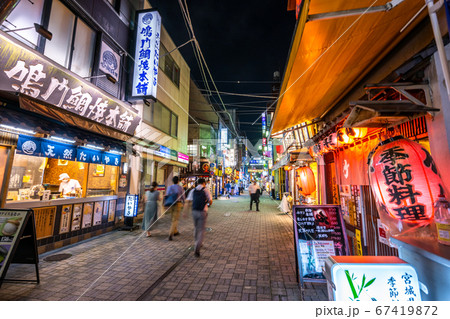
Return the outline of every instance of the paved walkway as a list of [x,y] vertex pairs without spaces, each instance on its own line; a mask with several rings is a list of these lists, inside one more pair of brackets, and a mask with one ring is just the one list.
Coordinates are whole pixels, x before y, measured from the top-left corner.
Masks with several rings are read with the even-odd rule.
[[[180,220],[180,235],[169,242],[167,238],[170,221],[168,216],[164,216],[152,227],[152,238],[143,237],[141,230],[130,232],[115,231],[62,249],[41,255],[39,264],[41,281],[40,285],[4,283],[0,290],[0,300],[237,300],[327,300],[325,285],[307,283],[304,289],[300,290],[296,280],[295,262],[291,218],[276,209],[277,203],[266,196],[262,197],[261,212],[248,211],[249,196],[233,197],[227,200],[215,200],[210,210],[207,223],[208,230],[200,258],[195,258],[192,251],[193,237],[193,224],[191,218]],[[24,278],[23,274],[29,274],[27,278],[33,279],[33,265],[11,265],[8,277]],[[45,257],[62,253],[73,254],[70,258],[56,262],[44,261]]]

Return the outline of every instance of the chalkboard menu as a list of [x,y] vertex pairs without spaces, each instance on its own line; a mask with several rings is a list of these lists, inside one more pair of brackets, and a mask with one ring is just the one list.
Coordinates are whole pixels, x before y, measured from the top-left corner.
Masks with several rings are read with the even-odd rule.
[[330,256],[337,256],[348,255],[348,244],[339,205],[293,205],[294,233],[297,260],[298,262],[298,273],[301,284],[305,281],[324,281],[325,278],[322,272],[322,268],[326,259]]

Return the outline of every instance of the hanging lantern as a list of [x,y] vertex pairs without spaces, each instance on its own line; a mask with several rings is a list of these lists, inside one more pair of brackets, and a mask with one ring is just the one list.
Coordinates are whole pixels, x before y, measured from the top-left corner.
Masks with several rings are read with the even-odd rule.
[[349,144],[353,143],[355,139],[364,138],[367,134],[368,129],[366,128],[342,128],[338,131],[337,136],[337,142],[341,145]]
[[327,151],[331,151],[335,149],[338,145],[337,140],[337,133],[333,133],[329,135],[323,140],[324,146]]
[[370,158],[369,173],[371,187],[380,205],[384,207],[391,218],[404,222],[410,225],[425,225],[431,222],[434,216],[434,203],[441,192],[443,192],[441,179],[431,155],[421,145],[401,136],[398,136],[382,142],[378,145],[374,153]]
[[316,186],[314,174],[312,170],[307,166],[297,169],[297,185],[299,189],[300,194],[304,196],[311,195],[315,190],[316,192]]
[[284,166],[284,170],[287,171],[291,171],[292,170],[292,166]]

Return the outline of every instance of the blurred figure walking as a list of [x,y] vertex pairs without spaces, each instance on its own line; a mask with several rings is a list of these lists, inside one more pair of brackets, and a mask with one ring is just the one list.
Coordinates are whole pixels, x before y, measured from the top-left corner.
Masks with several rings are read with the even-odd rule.
[[261,192],[261,190],[259,186],[256,181],[255,179],[253,182],[254,183],[250,185],[248,189],[250,197],[250,210],[252,210],[252,205],[254,201],[256,204],[256,211],[259,211],[259,199]]
[[192,202],[192,214],[194,222],[195,254],[196,257],[200,257],[200,249],[202,245],[204,237],[206,222],[208,214],[207,215],[208,208],[212,203],[212,197],[209,191],[206,187],[206,183],[205,179],[201,178],[198,181],[198,186],[193,190],[189,194],[186,200]]

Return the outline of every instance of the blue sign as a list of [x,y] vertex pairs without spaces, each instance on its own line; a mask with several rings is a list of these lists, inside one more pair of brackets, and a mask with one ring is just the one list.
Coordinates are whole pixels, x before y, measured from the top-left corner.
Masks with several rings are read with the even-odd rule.
[[94,150],[83,148],[79,148],[77,154],[77,161],[81,162],[90,163],[94,163],[101,164],[102,162],[102,152]]
[[48,158],[54,158],[74,161],[76,158],[77,151],[75,146],[70,145],[62,143],[52,141],[43,139],[41,142],[41,155]]
[[126,196],[125,207],[124,216],[127,217],[135,217],[137,216],[138,208],[138,195],[134,195],[128,194]]
[[41,139],[25,135],[19,135],[16,153],[19,154],[23,154],[33,156],[40,156],[41,154]]
[[121,162],[121,156],[119,155],[108,153],[102,153],[102,158],[101,163],[106,165],[119,166]]

